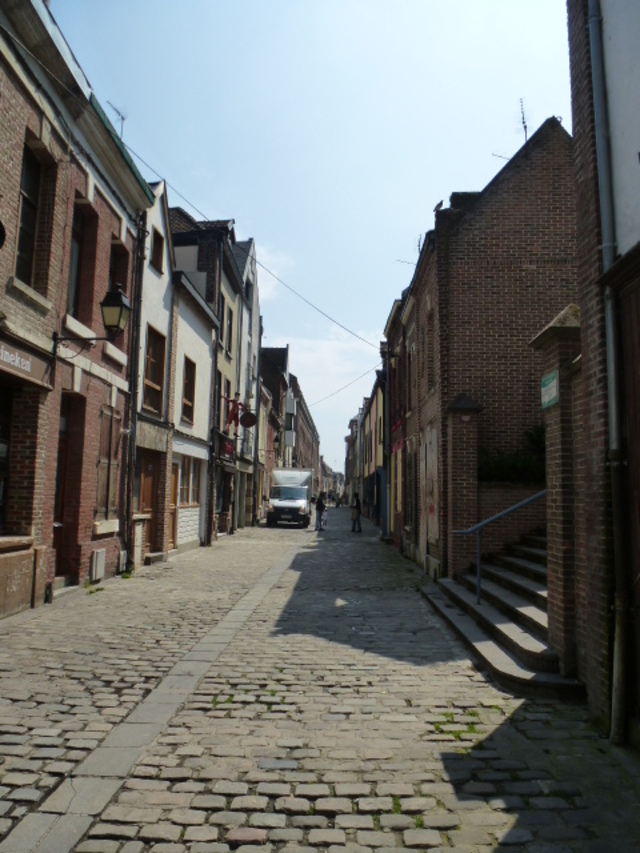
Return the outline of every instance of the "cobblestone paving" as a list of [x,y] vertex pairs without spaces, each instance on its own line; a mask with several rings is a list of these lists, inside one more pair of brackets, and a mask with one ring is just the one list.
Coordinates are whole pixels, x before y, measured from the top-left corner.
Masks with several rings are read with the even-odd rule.
[[[0,852],[95,853],[226,853],[231,849],[246,853],[385,853],[390,850],[525,851],[532,853],[640,851],[640,764],[634,755],[614,749],[588,727],[584,708],[551,701],[521,700],[503,692],[476,670],[464,649],[418,593],[423,579],[417,568],[379,541],[376,529],[364,522],[362,535],[350,533],[347,509],[330,511],[330,527],[324,532],[254,528],[122,579],[106,582],[101,593],[78,591],[44,608],[0,622],[0,839]],[[238,621],[236,631],[165,726],[146,744],[103,808],[92,810],[82,837],[56,848],[10,845],[25,816],[46,813],[49,794],[60,795],[73,780],[74,771],[165,678],[224,618]],[[259,586],[284,557],[284,570],[260,593]],[[256,594],[249,618],[241,614],[243,599]]]

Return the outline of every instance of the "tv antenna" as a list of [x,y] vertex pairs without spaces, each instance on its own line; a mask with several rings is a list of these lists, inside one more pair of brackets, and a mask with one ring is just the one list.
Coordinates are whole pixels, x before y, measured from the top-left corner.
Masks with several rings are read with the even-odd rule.
[[521,120],[524,131],[525,139],[525,144],[528,139],[528,132],[523,103],[523,99],[520,99],[520,104]]
[[123,130],[124,122],[128,116],[126,112],[124,112],[119,109],[111,102],[107,100],[108,105],[112,108],[117,115],[120,121],[120,140],[123,136]]

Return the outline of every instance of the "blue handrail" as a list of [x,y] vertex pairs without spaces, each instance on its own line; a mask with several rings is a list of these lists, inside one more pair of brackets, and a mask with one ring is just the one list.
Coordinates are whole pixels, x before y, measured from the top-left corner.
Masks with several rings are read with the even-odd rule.
[[470,535],[476,532],[477,538],[477,553],[476,594],[476,601],[479,605],[481,598],[481,551],[482,531],[487,525],[500,519],[540,499],[546,495],[547,490],[545,489],[480,522],[465,530],[461,530],[453,531],[454,535]]

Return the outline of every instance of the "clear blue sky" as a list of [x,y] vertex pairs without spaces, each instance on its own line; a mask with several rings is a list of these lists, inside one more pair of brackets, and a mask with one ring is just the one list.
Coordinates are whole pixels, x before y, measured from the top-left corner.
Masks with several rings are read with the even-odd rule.
[[520,100],[530,135],[551,115],[561,116],[566,129],[571,127],[565,0],[120,0],[51,0],[50,9],[99,99],[118,129],[120,120],[107,101],[126,114],[123,137],[146,178],[168,180],[170,201],[197,216],[235,218],[238,237],[256,239],[259,261],[310,302],[372,345],[362,342],[321,315],[260,268],[259,282],[266,346],[290,345],[291,370],[297,375],[321,437],[321,451],[329,465],[342,471],[347,424],[371,389],[379,360],[378,346],[393,301],[410,282],[421,236],[433,226],[433,207],[456,191],[481,190],[524,142]]

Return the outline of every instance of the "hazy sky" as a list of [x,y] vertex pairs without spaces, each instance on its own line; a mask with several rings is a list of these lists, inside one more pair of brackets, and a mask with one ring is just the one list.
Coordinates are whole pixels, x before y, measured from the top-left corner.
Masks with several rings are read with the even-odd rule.
[[342,471],[348,422],[370,392],[379,362],[379,345],[392,304],[411,280],[421,235],[433,227],[433,207],[456,191],[480,191],[524,142],[521,101],[530,136],[548,116],[557,115],[571,131],[565,0],[66,0],[51,0],[49,7],[104,108],[119,130],[120,120],[108,101],[126,116],[123,138],[146,179],[168,181],[170,205],[181,205],[197,218],[234,218],[239,239],[255,238],[260,263],[345,329],[325,318],[260,267],[259,283],[265,347],[290,345],[290,367],[298,379],[321,437],[321,451],[330,466]]

